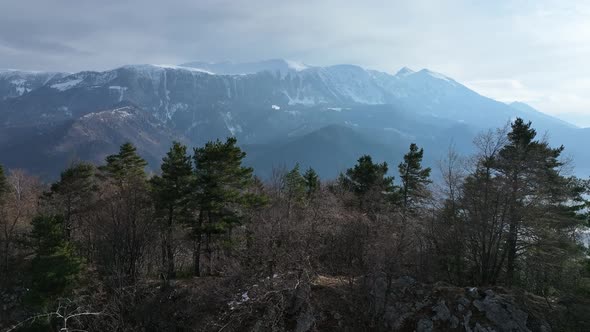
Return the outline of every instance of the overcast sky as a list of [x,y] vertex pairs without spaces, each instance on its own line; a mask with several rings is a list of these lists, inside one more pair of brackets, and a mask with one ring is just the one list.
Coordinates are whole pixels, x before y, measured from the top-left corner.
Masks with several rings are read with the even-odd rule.
[[5,0],[0,0],[0,68],[67,71],[102,70],[133,63],[176,64],[194,60],[218,61],[222,60],[247,61],[274,58],[286,58],[316,65],[350,63],[394,73],[403,65],[415,69],[428,68],[450,76],[483,94],[502,101],[525,101],[540,110],[584,126],[590,125],[590,1],[521,0],[472,1],[438,0],[377,1],[313,0]]

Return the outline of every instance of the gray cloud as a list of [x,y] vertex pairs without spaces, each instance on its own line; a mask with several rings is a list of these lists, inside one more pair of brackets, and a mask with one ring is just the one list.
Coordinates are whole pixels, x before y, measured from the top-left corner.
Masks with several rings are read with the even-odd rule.
[[554,0],[542,0],[534,2],[450,0],[446,1],[424,0],[404,1],[400,0],[366,1],[322,0],[277,1],[273,0],[79,0],[5,0],[0,5],[0,67],[46,70],[76,71],[86,69],[103,70],[130,63],[179,63],[195,60],[223,60],[246,61],[283,57],[320,65],[340,63],[352,63],[392,72],[403,66],[418,68],[427,67],[453,77],[482,93],[501,100],[523,99],[542,110],[590,126],[590,101],[586,94],[590,69],[585,63],[590,55],[590,6],[585,1],[565,2]]

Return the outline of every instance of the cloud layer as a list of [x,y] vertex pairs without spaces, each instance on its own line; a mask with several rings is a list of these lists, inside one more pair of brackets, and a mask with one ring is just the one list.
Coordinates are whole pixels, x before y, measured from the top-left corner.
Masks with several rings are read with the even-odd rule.
[[179,63],[195,60],[223,60],[246,61],[282,57],[319,65],[351,63],[391,72],[403,66],[418,68],[426,67],[442,72],[463,82],[483,94],[505,101],[520,100],[531,104],[541,110],[584,125],[590,125],[590,98],[587,94],[590,83],[590,67],[585,64],[590,57],[590,7],[585,1],[464,1],[452,0],[376,1],[310,0],[288,1],[254,0],[103,0],[99,1],[43,0],[7,0],[0,3],[0,68],[79,71],[87,69],[102,70],[130,63]]

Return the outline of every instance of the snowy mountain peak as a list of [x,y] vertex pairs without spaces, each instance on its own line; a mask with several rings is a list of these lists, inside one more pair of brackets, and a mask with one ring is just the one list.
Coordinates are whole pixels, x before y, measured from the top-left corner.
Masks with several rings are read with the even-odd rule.
[[22,96],[22,95],[40,87],[51,81],[57,80],[68,75],[67,73],[51,72],[28,71],[9,69],[0,69],[0,100]]
[[428,69],[423,69],[418,72],[418,73],[422,74],[427,75],[433,78],[449,82],[450,83],[454,83],[456,82],[452,79],[440,73],[432,71]]
[[263,60],[265,61],[239,63],[233,62],[204,62],[198,61],[186,63],[179,66],[183,67],[196,68],[220,75],[242,75],[253,74],[261,72],[268,72],[285,74],[289,72],[300,72],[311,67],[301,62],[291,60],[277,59]]
[[126,65],[120,68],[124,69],[128,69],[135,70],[139,72],[148,72],[161,71],[166,69],[177,70],[183,70],[187,71],[205,73],[205,74],[214,75],[214,73],[208,70],[194,67],[181,66],[177,65],[163,64],[143,64],[139,65]]
[[415,72],[415,71],[407,67],[402,67],[394,76],[403,77],[414,74]]

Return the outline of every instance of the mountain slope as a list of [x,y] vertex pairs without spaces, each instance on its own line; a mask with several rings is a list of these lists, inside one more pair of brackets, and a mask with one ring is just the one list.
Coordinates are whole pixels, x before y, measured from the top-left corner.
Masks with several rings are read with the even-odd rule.
[[121,105],[121,107],[90,113],[75,120],[66,121],[57,125],[20,129],[20,140],[11,140],[11,144],[0,146],[0,156],[10,156],[0,161],[6,166],[12,168],[21,168],[24,164],[27,169],[43,177],[54,177],[70,163],[79,160],[91,161],[98,164],[103,162],[106,156],[117,152],[120,145],[126,142],[132,142],[137,148],[139,153],[152,165],[158,165],[173,140],[183,141],[183,138],[173,133],[152,116],[133,106]]
[[256,149],[245,147],[246,152],[252,151],[252,156],[247,159],[247,163],[255,167],[257,172],[262,175],[271,174],[273,169],[290,168],[298,162],[303,170],[311,166],[320,174],[326,177],[333,178],[353,165],[359,157],[365,154],[371,155],[378,161],[391,160],[393,156],[400,156],[407,147],[401,144],[386,145],[375,141],[351,128],[338,125],[330,125],[292,139],[286,142],[277,144],[270,144],[265,147],[256,147]]
[[29,71],[7,70],[0,69],[0,100],[22,96],[22,95],[38,88],[48,83],[52,80],[56,80],[68,75],[67,73],[53,72],[35,72]]
[[[307,66],[283,60],[271,60],[258,63],[188,63],[180,66],[148,65],[130,65],[102,72],[85,71],[73,74],[36,74],[36,83],[20,95],[14,93],[0,101],[0,152],[0,163],[8,163],[11,167],[40,168],[25,159],[16,158],[13,146],[22,146],[23,142],[44,148],[43,153],[61,151],[58,155],[65,159],[66,151],[91,158],[105,155],[115,142],[128,138],[129,131],[140,130],[150,139],[168,142],[167,135],[180,138],[193,147],[209,140],[234,136],[245,146],[259,147],[265,156],[250,159],[258,166],[268,170],[267,163],[316,160],[324,175],[332,176],[342,160],[348,163],[362,150],[369,154],[375,146],[390,147],[392,161],[399,157],[400,149],[415,141],[426,148],[430,161],[434,163],[452,142],[463,153],[470,153],[472,137],[481,130],[502,126],[517,116],[530,120],[540,132],[550,131],[554,143],[569,142],[577,145],[584,132],[565,122],[518,104],[507,105],[480,95],[450,78],[426,69],[414,72],[406,67],[393,75],[352,65],[339,65],[323,67]],[[102,113],[122,105],[134,105],[134,117],[144,116],[147,121],[126,126],[116,126],[123,118]],[[97,113],[104,126],[95,140],[87,122]],[[142,141],[155,166],[159,163],[159,146]],[[590,164],[590,155],[582,149],[574,149],[577,159]],[[89,130],[72,130],[73,123]],[[315,153],[321,147],[326,153]],[[305,145],[312,147],[305,150],[300,147]],[[69,137],[67,143],[60,139]]]

